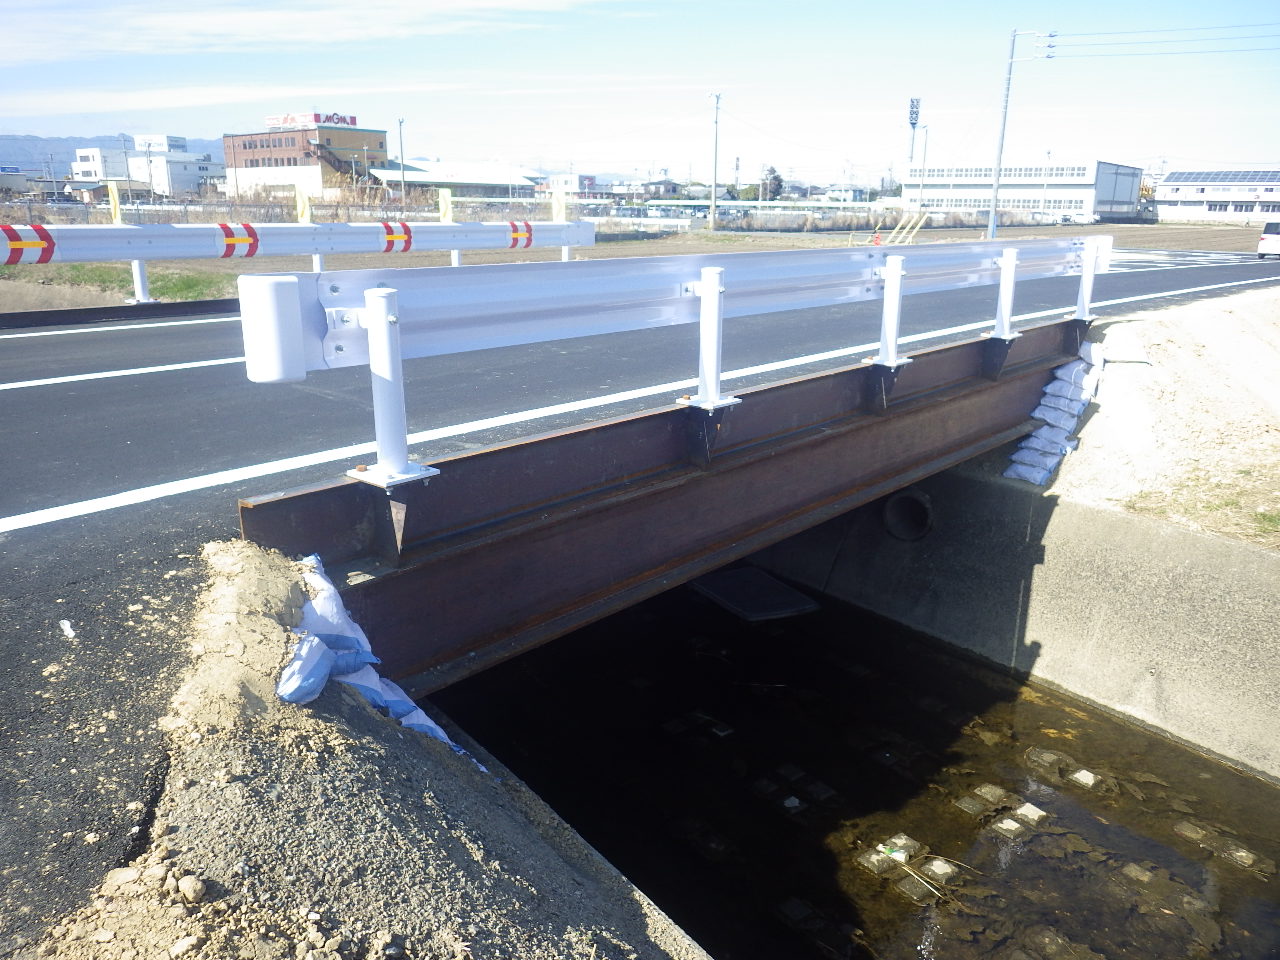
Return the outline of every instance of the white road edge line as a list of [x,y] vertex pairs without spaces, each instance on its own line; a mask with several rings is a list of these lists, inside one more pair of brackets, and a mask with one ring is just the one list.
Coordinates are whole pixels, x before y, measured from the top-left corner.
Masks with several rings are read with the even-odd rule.
[[234,357],[200,361],[195,361],[141,368],[126,369],[24,381],[0,383],[0,390],[7,390],[49,385],[156,373],[244,362],[245,357]]
[[159,321],[147,323],[135,323],[111,325],[98,325],[64,330],[42,331],[32,331],[10,334],[0,334],[0,339],[17,339],[91,333],[115,332],[124,330],[149,329],[164,327],[193,325],[239,321],[240,315],[226,317],[204,318],[189,320]]
[[[182,494],[351,458],[375,451],[375,443],[368,442],[149,486],[102,497],[0,518],[0,534]],[[697,379],[688,379],[519,412],[410,434],[407,439],[411,445],[642,398],[659,394],[675,394],[697,385]],[[726,372],[722,379],[728,380],[875,350],[880,344],[872,343]],[[1211,285],[1093,303],[1095,307],[1137,302],[1228,287],[1276,281],[1280,278],[1271,277]],[[993,322],[979,322],[902,338],[901,342],[916,342],[992,326]],[[1063,314],[1073,308],[1061,307],[1013,317],[1016,322]]]

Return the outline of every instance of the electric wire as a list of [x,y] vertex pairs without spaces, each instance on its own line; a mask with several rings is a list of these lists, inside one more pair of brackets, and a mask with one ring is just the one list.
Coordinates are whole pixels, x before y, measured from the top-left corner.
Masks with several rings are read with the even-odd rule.
[[1280,26],[1280,22],[1271,22],[1258,24],[1245,24],[1203,27],[1172,28],[1150,29],[1126,31],[1112,31],[1077,33],[1059,33],[1055,36],[1062,37],[1117,36],[1143,34],[1182,32],[1202,32],[1212,30],[1245,29]]
[[1265,51],[1280,50],[1280,45],[1270,47],[1222,49],[1218,50],[1178,51],[1137,52],[1129,53],[1092,53],[1060,55],[1056,53],[1049,54],[1044,58],[1065,60],[1072,59],[1150,56],[1189,56],[1228,53],[1261,52]]
[[1224,37],[1180,38],[1161,40],[1092,41],[1081,43],[1071,43],[1063,45],[1051,44],[1055,49],[1073,49],[1079,47],[1158,44],[1182,44],[1202,42],[1224,42],[1240,40],[1255,40],[1275,38],[1280,34],[1253,34],[1240,36]]

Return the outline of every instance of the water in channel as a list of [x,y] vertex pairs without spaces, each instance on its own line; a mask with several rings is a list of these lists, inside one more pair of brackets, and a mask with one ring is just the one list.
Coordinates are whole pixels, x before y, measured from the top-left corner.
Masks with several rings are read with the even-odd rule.
[[899,627],[823,597],[816,612],[748,623],[684,586],[440,692],[431,700],[532,787],[592,844],[719,960],[831,958],[1042,960],[1240,958],[1280,958],[1280,789],[1033,684],[1016,682]]

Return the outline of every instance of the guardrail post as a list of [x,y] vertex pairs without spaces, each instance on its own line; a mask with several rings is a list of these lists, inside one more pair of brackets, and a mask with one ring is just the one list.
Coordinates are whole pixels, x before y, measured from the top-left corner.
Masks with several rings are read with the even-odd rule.
[[879,271],[884,284],[881,339],[879,353],[874,362],[880,366],[895,367],[910,360],[900,361],[897,353],[902,294],[902,279],[905,274],[903,266],[906,257],[899,255],[890,255],[885,258],[885,264]]
[[876,358],[870,358],[868,387],[863,406],[878,412],[886,409],[889,395],[895,385],[899,369],[912,361],[898,357],[898,342],[905,257],[901,255],[890,255],[885,257],[885,264],[876,272],[884,282],[881,339],[879,352]]
[[998,379],[1007,360],[1013,340],[1021,335],[1012,330],[1013,302],[1016,280],[1017,248],[1006,248],[996,262],[1000,269],[1000,277],[994,329],[986,338],[982,361],[982,375],[990,380]]
[[721,365],[723,330],[723,268],[708,267],[701,269],[700,280],[690,288],[700,299],[699,336],[699,390],[695,397],[681,398],[680,402],[709,411],[739,403],[741,399],[721,396]]
[[[450,188],[438,188],[439,223],[454,223],[452,192]],[[461,265],[461,249],[451,249],[450,254],[450,266],[457,267]]]
[[437,474],[439,470],[410,462],[408,458],[407,426],[396,290],[387,288],[365,290],[365,306],[360,312],[360,324],[367,330],[374,413],[377,462],[373,467],[360,466],[346,472],[349,477],[389,490],[397,484],[426,479]]
[[1096,272],[1099,249],[1098,238],[1089,237],[1084,239],[1084,251],[1082,257],[1082,266],[1076,311],[1072,318],[1078,321],[1085,322],[1093,321],[1094,317],[1090,312],[1093,287]]
[[134,288],[134,303],[145,303],[154,302],[150,296],[147,278],[145,260],[131,260],[132,276]]
[[[568,222],[568,196],[566,191],[556,191],[553,195],[551,220],[557,222]],[[561,246],[561,261],[566,262],[571,259],[569,246]]]

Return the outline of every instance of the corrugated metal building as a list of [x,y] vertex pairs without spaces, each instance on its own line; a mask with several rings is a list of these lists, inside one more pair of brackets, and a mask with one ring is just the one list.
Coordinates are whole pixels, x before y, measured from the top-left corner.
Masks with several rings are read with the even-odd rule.
[[[1142,173],[1141,168],[1103,161],[1069,162],[1047,160],[1043,162],[1005,165],[1001,169],[998,208],[1002,216],[1011,219],[1059,219],[1063,216],[1118,221],[1136,217]],[[993,186],[993,166],[930,165],[926,168],[918,165],[908,167],[908,175],[903,180],[901,198],[906,209],[925,209],[932,212],[965,214],[984,219],[990,212]]]
[[1280,168],[1258,170],[1174,171],[1162,176],[1155,188],[1156,207],[1159,220],[1163,222],[1207,222],[1246,223],[1280,219]]

